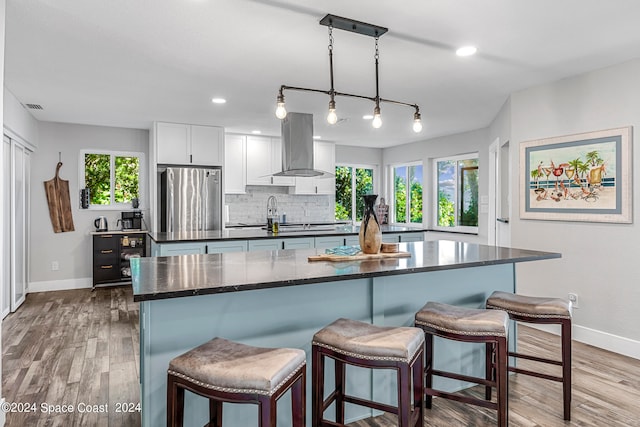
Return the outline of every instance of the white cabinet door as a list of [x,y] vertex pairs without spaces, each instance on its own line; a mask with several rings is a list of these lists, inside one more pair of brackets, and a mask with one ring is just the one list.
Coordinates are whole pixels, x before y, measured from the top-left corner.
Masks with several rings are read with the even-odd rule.
[[190,136],[191,130],[189,125],[172,123],[157,123],[156,128],[157,158],[157,163],[166,164],[190,164]]
[[263,251],[278,250],[283,248],[283,243],[282,239],[266,239],[262,240],[252,240],[248,241],[248,251]]
[[211,254],[219,253],[240,252],[246,252],[248,248],[247,241],[239,240],[241,241],[232,241],[212,242],[208,242],[207,245],[206,253]]
[[203,243],[169,243],[160,245],[159,256],[172,256],[181,255],[200,254],[204,254],[206,245]]
[[299,238],[284,239],[283,242],[284,249],[307,249],[314,248],[315,244],[314,237],[301,238],[303,237]]
[[244,194],[246,191],[246,178],[247,154],[246,137],[241,135],[225,135],[224,166],[224,192],[227,194]]
[[404,233],[400,234],[400,242],[417,242],[424,241],[424,233],[422,232],[417,232],[413,233]]
[[8,138],[5,136],[3,146],[3,166],[2,170],[3,184],[3,193],[5,197],[3,201],[3,235],[2,244],[3,248],[2,291],[2,319],[10,313],[11,303],[11,268],[10,268],[12,256],[11,233],[11,193],[12,171],[11,164],[12,160],[11,151],[11,144]]
[[12,270],[11,291],[11,312],[13,312],[25,301],[27,281],[26,271],[27,259],[26,253],[27,235],[27,221],[28,217],[26,197],[28,196],[28,190],[26,186],[29,181],[25,179],[26,171],[28,171],[28,157],[24,148],[18,144],[12,143],[12,150],[13,154],[12,193],[11,201],[12,209],[12,232],[11,237],[12,249],[11,272]]
[[246,150],[247,154],[246,159],[246,185],[270,185],[272,172],[271,165],[272,152],[271,151],[271,139],[267,137],[246,136]]
[[190,135],[191,137],[190,144],[190,158],[191,164],[206,166],[221,166],[223,163],[223,143],[224,135],[221,127],[205,126],[191,125]]
[[315,248],[321,248],[319,249],[329,248],[333,248],[345,245],[345,240],[344,236],[323,236],[321,237],[315,237]]

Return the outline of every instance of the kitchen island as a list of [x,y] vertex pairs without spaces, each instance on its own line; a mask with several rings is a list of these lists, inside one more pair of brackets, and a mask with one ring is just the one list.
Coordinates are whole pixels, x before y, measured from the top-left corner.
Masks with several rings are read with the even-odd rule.
[[[470,307],[482,307],[489,294],[495,290],[515,292],[515,264],[521,262],[559,258],[561,254],[518,249],[503,248],[450,241],[400,243],[400,250],[411,252],[410,258],[338,262],[308,262],[307,256],[323,253],[320,249],[285,250],[143,258],[132,263],[134,300],[140,302],[140,371],[143,426],[163,425],[166,417],[166,370],[172,358],[216,336],[258,346],[302,348],[310,357],[312,336],[318,330],[341,316],[380,325],[412,325],[415,312],[430,300]],[[436,359],[443,368],[449,367],[470,375],[483,375],[484,346],[443,342],[436,347]],[[387,372],[373,372],[349,367],[347,388],[368,398],[374,398],[392,404],[396,403],[394,377]],[[233,426],[255,425],[257,410],[254,405],[229,405],[224,412],[225,422]],[[185,404],[185,426],[202,425],[207,417],[208,406],[206,400],[187,393]],[[289,425],[289,395],[279,401],[279,425]],[[372,415],[368,409],[348,407],[347,418],[351,421]],[[446,388],[452,389],[464,387],[463,383],[447,383]],[[308,374],[307,406],[311,404],[310,378]]]

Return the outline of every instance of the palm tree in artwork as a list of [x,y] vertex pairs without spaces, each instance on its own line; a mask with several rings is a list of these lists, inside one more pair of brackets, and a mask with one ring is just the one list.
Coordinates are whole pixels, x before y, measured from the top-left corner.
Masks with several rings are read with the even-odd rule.
[[587,163],[591,163],[591,166],[595,166],[600,165],[605,162],[600,158],[598,151],[591,151],[586,154],[586,157]]
[[530,174],[532,179],[534,179],[536,186],[536,188],[539,188],[539,184],[538,183],[539,179],[541,176],[541,172],[537,169],[533,169]]
[[577,171],[580,175],[581,182],[582,182],[582,178],[589,172],[590,168],[589,164],[585,162],[581,162],[578,164]]
[[582,165],[584,164],[580,158],[576,158],[576,159],[569,161],[568,164],[569,164],[571,169],[576,173],[574,181],[581,186],[583,186],[578,178],[578,172],[579,172]]

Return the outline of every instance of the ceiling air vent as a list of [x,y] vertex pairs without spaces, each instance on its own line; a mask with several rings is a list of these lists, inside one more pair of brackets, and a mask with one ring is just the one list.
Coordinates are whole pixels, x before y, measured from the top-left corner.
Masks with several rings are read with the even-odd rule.
[[33,110],[43,110],[43,107],[41,105],[37,104],[25,104],[26,107]]

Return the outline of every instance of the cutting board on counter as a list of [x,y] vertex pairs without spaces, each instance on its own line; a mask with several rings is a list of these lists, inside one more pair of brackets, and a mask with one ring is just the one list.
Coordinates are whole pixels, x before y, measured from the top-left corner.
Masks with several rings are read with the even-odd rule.
[[347,255],[325,254],[313,255],[308,257],[308,261],[349,261],[368,260],[379,259],[400,258],[411,257],[411,252],[394,252],[392,253],[385,253],[369,254],[359,253],[355,255]]

